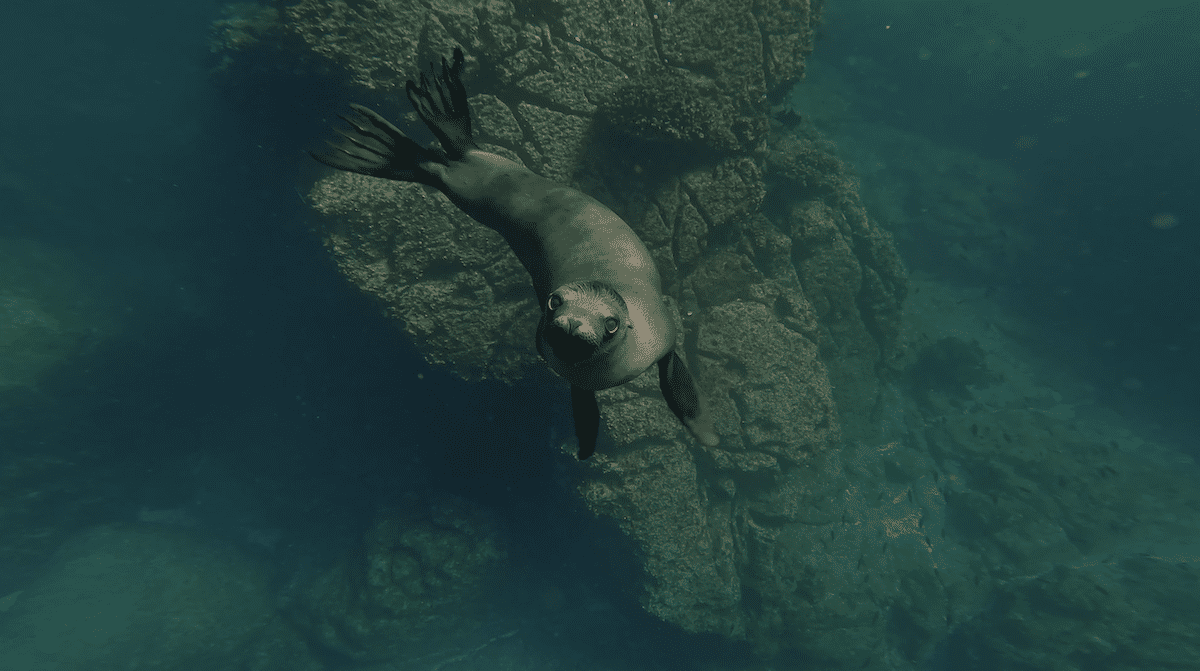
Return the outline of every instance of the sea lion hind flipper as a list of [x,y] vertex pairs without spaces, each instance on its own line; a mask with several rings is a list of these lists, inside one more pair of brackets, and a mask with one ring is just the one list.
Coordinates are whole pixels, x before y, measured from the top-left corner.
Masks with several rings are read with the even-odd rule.
[[435,66],[431,63],[429,76],[422,72],[419,77],[420,85],[409,79],[406,83],[406,94],[414,108],[423,121],[438,139],[449,158],[454,161],[463,158],[468,150],[476,147],[473,137],[470,110],[465,87],[461,78],[464,67],[464,58],[461,48],[455,47],[452,64],[443,57],[440,75],[435,72]]
[[599,426],[599,408],[593,391],[571,385],[571,396],[575,430],[579,443],[578,460],[586,460],[595,451]]
[[433,161],[444,163],[443,156],[422,147],[377,113],[361,105],[350,104],[358,116],[337,115],[350,126],[351,130],[334,129],[344,140],[339,144],[327,142],[331,150],[324,152],[308,152],[313,158],[334,168],[371,176],[403,181],[433,183],[433,176],[421,167],[421,163]]
[[720,440],[714,430],[705,399],[698,393],[693,379],[683,361],[675,351],[671,350],[658,361],[660,388],[668,406],[695,438],[707,447],[716,447]]

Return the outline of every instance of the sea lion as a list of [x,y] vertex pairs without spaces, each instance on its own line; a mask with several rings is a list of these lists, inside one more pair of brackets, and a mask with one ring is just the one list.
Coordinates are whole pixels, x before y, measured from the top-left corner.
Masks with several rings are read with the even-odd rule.
[[594,452],[599,424],[599,411],[594,392],[629,382],[657,362],[661,389],[668,406],[695,438],[708,447],[719,444],[706,404],[675,347],[676,329],[662,298],[660,275],[644,244],[621,218],[592,197],[542,177],[511,160],[481,150],[474,142],[466,90],[461,78],[465,56],[457,47],[449,64],[443,56],[440,75],[432,64],[428,77],[422,71],[419,84],[409,79],[405,87],[408,99],[440,143],[442,151],[422,147],[379,114],[361,105],[351,105],[357,116],[340,116],[352,130],[336,130],[345,140],[325,153],[309,153],[317,160],[335,168],[388,179],[421,183],[437,188],[465,213],[503,236],[531,276],[542,314],[537,330],[536,347],[551,369],[571,383],[571,398],[581,461]]

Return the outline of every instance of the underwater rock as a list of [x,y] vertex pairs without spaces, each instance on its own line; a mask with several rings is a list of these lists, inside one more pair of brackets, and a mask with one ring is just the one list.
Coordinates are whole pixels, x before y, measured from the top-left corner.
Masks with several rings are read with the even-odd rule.
[[446,496],[427,502],[413,501],[409,506],[381,510],[372,528],[364,535],[363,544],[312,585],[305,596],[288,608],[290,618],[319,649],[357,661],[400,661],[455,649],[471,639],[486,620],[484,612],[502,585],[506,554],[496,525],[483,510],[464,500]]
[[[593,512],[613,519],[639,546],[646,578],[638,590],[647,611],[686,630],[751,641],[765,658],[793,651],[857,664],[895,644],[880,613],[901,611],[919,627],[945,609],[925,541],[910,532],[865,566],[857,566],[879,526],[903,519],[905,529],[937,517],[937,501],[912,503],[899,485],[886,485],[885,504],[860,503],[883,465],[850,469],[840,466],[849,439],[873,434],[881,380],[895,349],[907,277],[889,236],[867,218],[854,181],[828,148],[815,140],[770,137],[769,101],[802,75],[817,10],[805,1],[732,2],[708,0],[656,6],[651,17],[643,3],[555,2],[553,12],[530,12],[525,2],[433,3],[429,7],[371,0],[349,4],[305,0],[287,11],[287,30],[336,63],[361,87],[395,92],[427,62],[462,45],[480,145],[594,196],[626,219],[650,249],[681,322],[679,345],[713,406],[722,445],[711,452],[688,440],[661,401],[653,373],[598,394],[606,429],[599,452],[585,467],[580,493]],[[424,187],[338,174],[321,179],[310,194],[341,272],[379,299],[427,357],[466,379],[547,379],[532,345],[537,313],[527,275],[500,238]],[[838,534],[843,518],[832,517],[807,532],[808,513],[798,508],[755,513],[759,503],[810,490],[834,497],[842,510],[878,506],[833,555],[821,534]],[[843,618],[815,592],[788,592],[783,586],[808,580],[833,585],[852,603],[868,569],[877,576],[883,596]],[[820,483],[827,471],[854,474],[834,481],[854,490],[844,496]],[[700,161],[653,161],[663,145]],[[334,641],[331,647],[361,657],[371,645]],[[818,622],[826,633],[809,641],[798,632]],[[606,146],[615,122],[623,126],[620,146]],[[913,466],[912,479],[930,478],[925,466]]]
[[741,145],[732,130],[734,111],[732,104],[713,82],[679,69],[663,69],[646,75],[615,90],[596,112],[596,124],[604,143],[620,148],[621,153],[630,164],[647,163],[657,166],[685,164],[736,151]]
[[919,394],[941,393],[957,399],[967,399],[972,398],[967,386],[986,386],[1000,382],[1000,377],[987,369],[984,350],[976,343],[969,343],[958,337],[945,337],[923,348],[918,355],[917,361],[909,372],[913,382],[915,392]]
[[1013,351],[1023,351],[1031,326],[997,309],[986,313],[964,304],[975,291],[919,280],[907,313],[905,335],[913,360],[952,334],[970,334],[972,343],[951,346],[968,354],[964,378],[1002,376],[1004,385],[966,386],[970,399],[915,394],[908,400],[924,425],[911,435],[922,442],[935,467],[945,505],[945,531],[959,549],[957,560],[939,563],[940,577],[951,596],[947,640],[941,653],[945,668],[1156,669],[1196,667],[1200,656],[1196,633],[1200,609],[1176,596],[1196,593],[1200,501],[1196,464],[1190,456],[1133,435],[1126,419],[1090,400],[1074,401],[1040,382],[1046,372]]
[[1200,668],[1200,609],[1194,596],[1200,592],[1200,563],[1194,553],[1183,558],[1139,555],[1077,565],[1058,565],[1038,577],[1009,586],[996,601],[996,608],[968,626],[960,635],[976,657],[998,660],[997,668],[1023,667],[1067,671],[1101,668],[1136,671]]
[[0,389],[33,384],[41,374],[59,364],[64,357],[75,348],[75,339],[61,327],[60,321],[46,311],[36,299],[20,296],[0,295],[0,352],[4,358],[0,365]]
[[[166,670],[200,668],[239,668],[275,619],[267,567],[216,540],[197,536],[194,532],[158,525],[111,525],[86,531],[64,545],[50,562],[42,576],[20,592],[0,616],[0,668],[28,671]],[[288,668],[312,669],[301,662]]]
[[76,271],[77,264],[68,253],[31,240],[0,239],[0,392],[36,386],[43,377],[71,356],[82,353],[115,330],[111,315],[104,314],[94,290],[88,287]]
[[253,2],[227,3],[221,7],[223,18],[213,21],[210,27],[210,51],[222,58],[214,70],[219,71],[228,68],[236,62],[233,55],[277,34],[281,25],[278,9]]
[[492,379],[515,381],[543,364],[532,345],[539,313],[527,273],[499,234],[476,223],[440,195],[409,184],[387,182],[346,172],[319,181],[310,196],[316,210],[328,218],[326,243],[343,273],[360,288],[380,298],[389,317],[397,319],[431,364],[447,366],[465,380]]

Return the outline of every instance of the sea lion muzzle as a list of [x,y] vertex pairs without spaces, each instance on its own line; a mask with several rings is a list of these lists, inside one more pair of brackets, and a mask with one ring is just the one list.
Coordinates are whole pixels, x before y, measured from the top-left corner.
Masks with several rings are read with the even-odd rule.
[[589,339],[585,333],[580,332],[579,328],[583,324],[578,320],[565,317],[560,317],[544,331],[545,339],[557,357],[567,363],[576,363],[586,360],[595,354],[598,348],[598,344]]

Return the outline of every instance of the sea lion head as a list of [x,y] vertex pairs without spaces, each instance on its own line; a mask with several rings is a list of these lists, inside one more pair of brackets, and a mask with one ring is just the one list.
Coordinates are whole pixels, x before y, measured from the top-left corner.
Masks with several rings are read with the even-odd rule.
[[543,315],[539,329],[539,349],[549,360],[550,356],[567,365],[573,365],[610,352],[624,340],[625,333],[631,325],[627,306],[620,294],[609,285],[598,281],[580,281],[567,284],[551,292],[543,306]]

